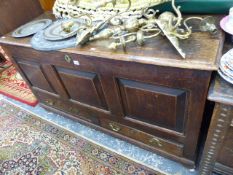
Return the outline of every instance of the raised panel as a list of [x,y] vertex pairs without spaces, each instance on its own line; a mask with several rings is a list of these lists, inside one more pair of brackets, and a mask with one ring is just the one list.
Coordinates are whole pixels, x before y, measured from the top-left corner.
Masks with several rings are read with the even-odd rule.
[[48,81],[45,74],[44,74],[42,69],[41,68],[38,64],[33,62],[19,61],[18,63],[20,68],[24,74],[24,75],[27,79],[29,83],[30,83],[32,87],[36,87],[40,89],[46,90],[46,91],[54,93],[54,91],[52,87]]
[[95,73],[85,72],[57,67],[57,71],[69,95],[72,100],[87,104],[93,106],[100,108],[107,109],[107,106],[105,100],[103,91],[99,80],[97,75]]
[[68,100],[67,99],[69,98],[67,93],[64,87],[63,86],[62,82],[60,81],[59,76],[58,76],[55,68],[54,67],[54,66],[46,64],[41,65],[42,68],[44,73],[47,75],[50,75],[47,78],[48,80],[52,85],[54,89],[57,93],[58,95],[59,93],[60,98]]
[[132,118],[132,119],[159,126],[165,128],[177,131],[182,132],[184,127],[185,113],[187,106],[186,101],[187,95],[186,91],[179,89],[170,88],[162,86],[155,85],[129,80],[122,79],[118,79],[119,84],[120,88],[120,92],[125,115],[125,118]]

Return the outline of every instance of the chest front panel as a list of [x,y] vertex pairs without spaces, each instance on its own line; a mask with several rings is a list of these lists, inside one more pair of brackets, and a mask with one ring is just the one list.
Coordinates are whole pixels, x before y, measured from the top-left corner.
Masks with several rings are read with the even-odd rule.
[[[142,146],[159,152],[177,160],[179,159],[188,164],[195,161],[195,155],[205,101],[211,72],[159,66],[149,65],[131,62],[107,60],[107,59],[68,53],[60,52],[39,52],[28,48],[12,47],[8,46],[21,73],[35,93],[41,103],[92,123],[110,131],[118,136],[122,135],[132,141]],[[68,61],[67,56],[70,58]]]

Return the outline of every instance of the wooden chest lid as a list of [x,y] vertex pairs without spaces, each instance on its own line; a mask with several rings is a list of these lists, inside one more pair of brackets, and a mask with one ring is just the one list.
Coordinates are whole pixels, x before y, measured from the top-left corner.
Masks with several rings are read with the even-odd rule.
[[[189,39],[180,41],[180,45],[187,54],[187,58],[183,59],[177,52],[166,38],[161,36],[155,39],[152,39],[146,42],[146,44],[142,47],[133,44],[126,47],[128,48],[126,54],[121,48],[116,51],[109,50],[107,47],[110,43],[106,41],[100,41],[92,42],[81,48],[71,48],[60,50],[61,52],[74,53],[83,55],[99,57],[112,60],[118,60],[130,62],[135,62],[154,65],[174,67],[190,69],[206,70],[210,71],[218,69],[219,59],[221,57],[223,44],[224,40],[224,36],[223,32],[219,32],[218,36],[211,37],[209,33],[198,32],[194,32]],[[30,42],[31,37],[20,39],[18,39],[11,37],[11,32],[0,39],[0,44],[12,45],[26,47],[31,47]],[[54,18],[50,13],[46,13],[38,18]]]

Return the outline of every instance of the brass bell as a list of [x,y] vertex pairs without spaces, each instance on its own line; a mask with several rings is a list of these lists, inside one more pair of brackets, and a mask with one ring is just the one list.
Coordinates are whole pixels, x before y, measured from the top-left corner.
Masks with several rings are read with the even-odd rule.
[[201,31],[204,32],[209,32],[214,35],[218,33],[218,32],[217,28],[215,24],[215,20],[214,18],[209,16],[210,17],[206,17],[201,21],[200,26],[199,25]]

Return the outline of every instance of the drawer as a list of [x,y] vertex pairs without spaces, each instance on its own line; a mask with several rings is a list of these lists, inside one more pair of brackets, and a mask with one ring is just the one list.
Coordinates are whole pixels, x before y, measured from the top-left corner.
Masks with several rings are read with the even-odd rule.
[[45,105],[56,109],[64,112],[68,114],[70,114],[78,118],[80,118],[84,120],[92,123],[97,124],[99,123],[98,117],[91,112],[83,110],[84,109],[79,108],[71,102],[59,99],[59,97],[54,94],[50,94],[37,91],[36,92],[34,88],[34,93],[35,91],[36,95],[40,102],[41,103],[45,104]]
[[146,133],[136,129],[120,124],[119,123],[104,119],[100,119],[100,125],[105,128],[120,134],[135,140],[143,143],[144,144],[148,145],[153,149],[158,149],[162,151],[164,151],[177,156],[181,156],[182,158],[183,152],[183,145],[174,143]]

